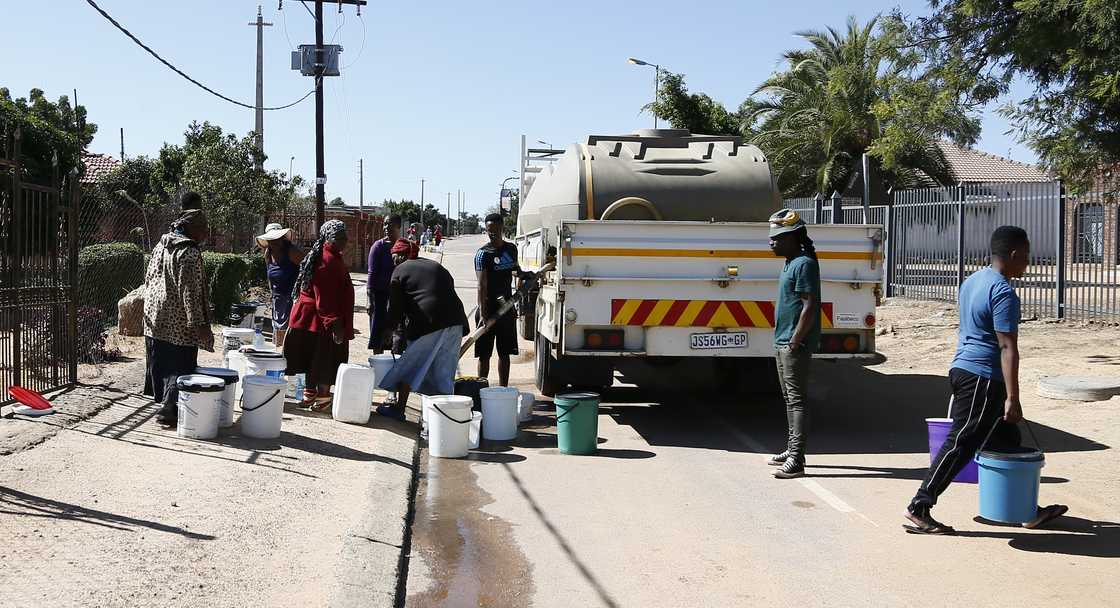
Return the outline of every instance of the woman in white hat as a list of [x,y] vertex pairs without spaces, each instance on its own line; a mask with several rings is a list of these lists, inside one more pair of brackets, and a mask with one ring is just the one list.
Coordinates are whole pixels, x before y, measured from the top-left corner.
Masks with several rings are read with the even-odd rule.
[[266,226],[265,233],[256,237],[257,243],[264,251],[267,267],[267,273],[271,290],[272,319],[274,336],[273,341],[277,348],[282,347],[288,326],[289,317],[293,302],[292,295],[296,279],[299,273],[299,265],[306,254],[290,241],[291,230],[283,228],[279,223],[271,223]]

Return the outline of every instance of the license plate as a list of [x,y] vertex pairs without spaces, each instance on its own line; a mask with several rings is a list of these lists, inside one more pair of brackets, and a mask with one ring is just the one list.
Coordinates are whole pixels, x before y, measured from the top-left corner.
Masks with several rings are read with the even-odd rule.
[[726,332],[722,333],[712,333],[690,334],[690,348],[694,350],[716,349],[739,348],[746,348],[748,344],[747,332]]

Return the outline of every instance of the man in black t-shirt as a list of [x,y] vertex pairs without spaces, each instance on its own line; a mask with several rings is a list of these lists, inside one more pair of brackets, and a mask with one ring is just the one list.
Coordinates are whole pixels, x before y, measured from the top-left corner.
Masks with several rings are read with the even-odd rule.
[[[490,241],[476,252],[475,267],[478,283],[479,324],[481,324],[499,309],[499,298],[509,299],[513,293],[512,286],[513,278],[522,274],[518,264],[516,246],[503,240],[503,217],[494,212],[485,218],[485,227]],[[499,319],[490,331],[478,338],[475,344],[475,356],[479,359],[478,376],[487,379],[490,368],[490,360],[496,342],[499,360],[498,367],[500,386],[509,386],[510,356],[519,353],[516,331],[516,315],[512,309]]]

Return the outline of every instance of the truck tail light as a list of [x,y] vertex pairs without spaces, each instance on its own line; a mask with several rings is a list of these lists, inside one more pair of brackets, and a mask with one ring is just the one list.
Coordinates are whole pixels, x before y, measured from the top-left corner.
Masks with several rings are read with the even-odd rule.
[[620,329],[584,329],[584,345],[585,349],[594,350],[622,350],[624,343],[624,330]]
[[859,334],[824,334],[821,340],[821,352],[824,354],[853,354],[860,352],[861,342]]

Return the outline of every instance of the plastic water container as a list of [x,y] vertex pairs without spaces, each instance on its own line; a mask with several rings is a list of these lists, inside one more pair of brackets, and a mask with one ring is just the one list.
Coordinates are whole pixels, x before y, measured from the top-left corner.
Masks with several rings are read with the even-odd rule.
[[[381,382],[388,374],[395,364],[395,356],[390,353],[384,353],[371,356],[368,359],[370,367],[374,370],[374,388],[380,387]],[[384,389],[388,391],[393,389]]]
[[[937,455],[949,433],[953,422],[951,418],[926,418],[928,438],[928,444],[930,455],[930,461],[931,467]],[[953,481],[961,483],[978,483],[978,470],[976,462],[971,458],[963,469],[954,477]]]
[[248,437],[266,439],[272,439],[280,436],[281,429],[286,381],[281,378],[259,375],[248,375],[242,379],[243,391],[241,406],[242,414],[240,420],[242,434]]
[[483,415],[482,412],[476,411],[472,411],[472,417],[469,428],[468,439],[469,449],[477,449],[480,444]]
[[518,418],[519,422],[527,422],[531,420],[533,415],[533,407],[535,403],[535,394],[528,392],[520,392],[519,399]]
[[195,373],[222,379],[225,383],[225,387],[221,395],[219,418],[219,428],[226,428],[234,425],[234,408],[237,401],[237,386],[240,378],[238,372],[232,369],[215,367],[197,367]]
[[429,452],[431,456],[439,458],[461,458],[466,456],[469,450],[469,433],[472,420],[472,409],[473,401],[468,397],[449,395],[431,396],[431,410],[429,416],[430,427],[429,434]]
[[246,328],[232,327],[226,327],[222,329],[223,343],[223,365],[227,368],[231,367],[228,358],[230,353],[239,351],[241,347],[251,345],[255,336],[255,330]]
[[282,353],[272,350],[246,349],[241,352],[245,355],[247,361],[245,375],[264,375],[283,379],[286,368],[286,360]]
[[517,389],[509,387],[488,387],[480,390],[480,395],[482,412],[485,422],[482,429],[482,437],[487,440],[498,441],[510,441],[517,437],[518,413],[520,393]]
[[979,465],[979,513],[982,518],[1003,523],[1024,523],[1036,518],[1041,470],[1044,465],[1044,454],[1032,448],[1018,448],[1013,450],[982,450],[975,459]]
[[[247,360],[244,354],[239,351],[230,351],[227,357],[225,367],[233,370],[237,372],[239,377],[243,380],[246,375]],[[235,387],[235,403],[240,401],[242,397],[243,383],[239,382]]]
[[556,422],[559,451],[564,454],[577,454],[581,455],[592,454],[597,451],[597,430],[599,394],[587,392],[559,395],[554,400],[557,416]]
[[336,374],[334,395],[332,406],[332,417],[341,422],[364,424],[368,423],[371,413],[374,373],[370,367],[348,363],[340,365]]
[[198,439],[211,439],[217,437],[221,403],[221,397],[227,384],[220,378],[198,374],[179,376],[176,384],[179,391],[178,405],[177,436]]

